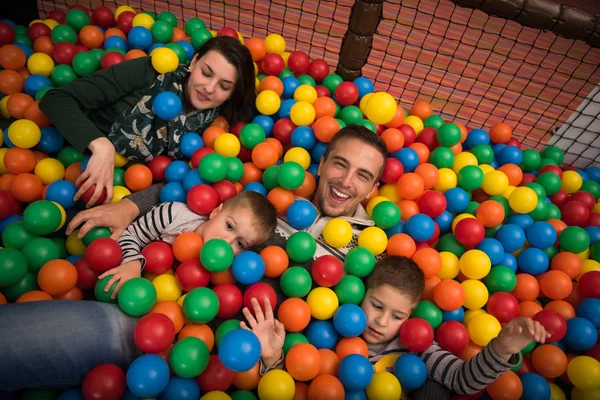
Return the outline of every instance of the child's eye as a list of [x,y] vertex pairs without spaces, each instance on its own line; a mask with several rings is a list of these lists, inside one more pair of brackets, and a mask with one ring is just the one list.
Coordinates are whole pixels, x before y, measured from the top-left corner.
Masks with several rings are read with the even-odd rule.
[[231,231],[233,228],[233,226],[228,222],[226,222],[226,226],[227,230]]
[[375,304],[373,304],[373,307],[377,309],[382,309],[382,306]]
[[403,320],[403,318],[401,316],[395,315],[392,317],[396,320]]
[[237,244],[240,249],[244,250],[245,248],[245,247],[243,243],[244,242],[238,241]]

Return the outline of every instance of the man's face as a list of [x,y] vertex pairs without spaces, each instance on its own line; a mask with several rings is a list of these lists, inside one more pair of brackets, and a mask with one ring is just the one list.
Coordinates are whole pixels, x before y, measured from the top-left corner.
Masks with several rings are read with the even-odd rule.
[[377,177],[385,161],[381,153],[374,147],[366,144],[359,139],[347,138],[337,143],[333,151],[329,154],[327,159],[321,159],[318,171],[320,177],[319,182],[314,198],[314,202],[324,214],[331,217],[346,216],[352,216],[356,209],[357,205],[370,195],[378,186]]

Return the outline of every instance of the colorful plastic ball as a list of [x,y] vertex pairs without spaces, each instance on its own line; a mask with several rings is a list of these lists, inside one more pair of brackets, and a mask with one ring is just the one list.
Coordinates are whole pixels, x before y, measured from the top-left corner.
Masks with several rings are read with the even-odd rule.
[[372,94],[367,101],[365,108],[367,118],[373,122],[379,124],[385,124],[391,121],[395,116],[397,109],[397,105],[395,99],[389,94],[385,92],[377,92]]
[[207,346],[204,341],[196,337],[189,336],[177,341],[171,350],[169,356],[169,365],[175,374],[183,378],[194,378],[203,372],[207,367],[209,359],[209,351]]
[[263,259],[256,253],[251,251],[240,252],[234,259],[232,266],[232,271],[233,275],[237,281],[245,285],[250,285],[256,283],[264,276],[265,266]]
[[261,114],[268,115],[273,115],[279,110],[281,103],[280,97],[277,94],[277,93],[271,90],[264,90],[257,95],[256,102],[256,106],[258,110]]
[[350,354],[341,360],[338,367],[338,376],[346,391],[350,391],[363,390],[367,388],[371,381],[373,376],[373,368],[369,360],[365,356],[358,354]]
[[372,380],[366,390],[366,393],[369,399],[388,400],[398,399],[401,398],[402,390],[401,385],[397,378],[392,373],[385,371],[374,372]]
[[310,343],[319,349],[333,349],[338,341],[339,340],[339,336],[332,322],[325,320],[312,320],[309,324],[305,331],[306,337]]
[[579,279],[579,290],[582,296],[587,297],[600,299],[600,271],[590,271],[583,274]]
[[363,281],[359,277],[351,275],[345,275],[335,287],[334,290],[339,300],[340,304],[360,304],[364,298],[366,290]]
[[538,275],[544,272],[548,269],[549,263],[548,256],[541,250],[537,248],[528,248],[521,252],[518,257],[518,263],[520,270],[526,273],[533,275]]
[[569,226],[560,232],[559,237],[559,245],[562,250],[572,252],[577,254],[582,252],[587,249],[590,245],[590,241],[589,234],[583,228],[574,226]]
[[233,371],[238,372],[242,372],[250,370],[259,360],[261,352],[261,346],[259,340],[253,332],[242,329],[236,329],[227,333],[223,338],[219,346],[219,357],[224,366]]
[[295,387],[294,379],[286,371],[274,369],[268,372],[262,377],[258,383],[258,395],[260,399],[269,400],[290,400],[294,399]]
[[402,388],[406,390],[413,390],[422,386],[425,382],[427,378],[427,369],[424,362],[417,356],[412,354],[404,354],[395,361],[394,366],[394,373],[400,382]]
[[217,153],[209,153],[204,156],[201,160],[199,166],[200,175],[203,180],[210,182],[217,182],[222,180],[226,177],[227,173],[227,162],[226,158],[222,155]]
[[524,214],[530,212],[534,210],[538,202],[538,198],[535,192],[531,188],[527,187],[518,187],[510,194],[509,199],[509,203],[513,211]]
[[486,346],[493,338],[497,336],[501,329],[500,321],[490,314],[481,314],[474,317],[467,325],[470,339],[476,344],[480,346]]
[[323,230],[323,237],[326,243],[333,247],[338,248],[345,247],[352,239],[352,228],[349,222],[343,219],[339,218],[334,218],[328,221]]
[[386,248],[388,243],[387,236],[384,231],[380,228],[376,227],[368,227],[361,232],[358,237],[358,245],[365,248],[371,252],[375,256],[377,256],[384,252]]
[[485,229],[482,223],[478,219],[474,218],[464,218],[456,224],[454,229],[454,233],[458,241],[465,246],[469,247],[473,247],[479,244],[484,239],[485,233]]
[[175,328],[170,318],[163,314],[157,313],[151,313],[141,318],[136,325],[134,332],[134,340],[138,348],[145,353],[156,354],[164,350],[172,344],[175,338]]
[[222,239],[211,239],[206,242],[202,248],[200,254],[200,259],[204,267],[211,272],[220,272],[225,270],[232,265],[234,258],[234,254],[231,245]]
[[515,288],[516,284],[516,277],[514,271],[507,267],[503,265],[498,265],[491,268],[489,273],[485,278],[485,283],[490,293],[503,292],[511,292]]
[[567,331],[567,324],[565,318],[557,312],[549,309],[545,309],[535,314],[532,320],[538,321],[546,330],[551,336],[545,340],[551,342],[557,342],[563,339]]
[[344,304],[337,309],[333,317],[333,323],[336,330],[342,337],[357,337],[363,332],[366,327],[366,317],[364,311],[358,305],[352,304]]
[[6,287],[18,283],[27,275],[28,267],[27,258],[19,250],[11,248],[7,248],[3,249],[0,249],[0,287]]
[[550,399],[550,387],[548,382],[543,377],[538,374],[534,373],[526,373],[522,375],[521,374],[520,378],[523,388],[523,393],[521,399]]
[[378,227],[384,229],[388,229],[396,225],[400,220],[400,210],[396,204],[390,201],[385,201],[376,205],[373,209],[372,216],[373,220]]
[[583,352],[592,348],[598,341],[598,333],[593,323],[586,319],[579,317],[568,319],[567,324],[567,332],[564,338],[567,345],[572,349],[579,352]]
[[286,241],[286,251],[291,260],[299,263],[303,263],[311,259],[315,253],[316,249],[316,243],[314,238],[307,232],[296,232]]
[[66,209],[73,207],[75,204],[73,197],[77,190],[75,186],[71,182],[64,180],[58,180],[50,184],[46,192],[46,199],[49,201],[58,203]]
[[482,308],[486,303],[488,299],[489,293],[486,287],[480,280],[469,279],[462,282],[461,285],[463,286],[465,293],[465,297],[464,308],[471,310],[476,310]]
[[165,390],[169,381],[169,367],[164,359],[156,355],[151,354],[147,354],[139,357],[129,366],[126,377],[127,385],[128,389],[135,395],[139,397],[155,397]]
[[451,352],[454,354],[459,354],[469,345],[469,336],[466,326],[455,320],[450,320],[442,323],[436,331],[436,339],[438,343],[443,349]]
[[182,107],[182,103],[180,99],[176,94],[171,92],[166,91],[158,94],[155,98],[153,102],[153,109],[157,116],[162,119],[166,121],[170,120],[176,117],[181,113]]
[[318,287],[310,291],[307,298],[307,303],[311,309],[311,315],[318,320],[326,320],[332,318],[339,304],[339,301],[333,290],[323,287]]
[[129,315],[134,316],[140,316],[149,312],[156,303],[157,299],[157,292],[151,282],[143,278],[133,278],[123,284],[118,294],[118,303],[122,310]]
[[519,226],[511,224],[506,224],[499,229],[496,233],[496,238],[503,246],[506,252],[513,252],[518,250],[524,246],[526,238],[525,234]]
[[192,322],[198,324],[203,324],[214,319],[218,312],[219,306],[219,301],[217,295],[210,289],[202,287],[198,287],[190,291],[186,296],[183,302],[183,306],[182,307],[185,317]]
[[423,242],[429,240],[433,236],[435,228],[433,220],[428,216],[424,214],[416,214],[409,218],[405,226],[406,233],[412,237],[415,241],[419,242]]
[[289,267],[281,276],[280,281],[280,285],[283,292],[287,297],[296,297],[301,298],[305,296],[310,292],[312,284],[312,279],[310,273],[305,269],[301,267]]
[[600,362],[589,356],[578,356],[569,361],[567,368],[567,375],[569,379],[577,389],[587,392],[595,391],[600,389]]
[[61,221],[61,213],[59,208],[50,201],[44,200],[40,200],[28,205],[23,214],[23,220],[26,228],[31,232],[37,235],[47,235],[55,231],[60,227]]
[[8,137],[13,144],[21,148],[31,148],[38,144],[41,138],[41,130],[34,122],[24,119],[13,121],[8,128]]
[[121,399],[127,389],[126,384],[126,377],[124,372],[118,365],[105,363],[96,366],[87,373],[82,383],[82,393],[85,398],[100,398],[110,400],[114,400]]
[[434,338],[434,332],[432,327],[425,319],[412,317],[403,324],[402,325],[400,331],[400,340],[406,347],[408,349],[413,352],[422,352],[431,346]]
[[277,173],[277,181],[281,187],[290,190],[294,190],[300,187],[304,180],[305,175],[304,170],[301,165],[294,161],[287,161],[282,164],[279,169]]
[[189,399],[193,399],[200,398],[200,389],[198,383],[193,379],[187,378],[183,378],[176,376],[172,376],[167,386],[164,391],[160,394],[159,399],[164,400]]

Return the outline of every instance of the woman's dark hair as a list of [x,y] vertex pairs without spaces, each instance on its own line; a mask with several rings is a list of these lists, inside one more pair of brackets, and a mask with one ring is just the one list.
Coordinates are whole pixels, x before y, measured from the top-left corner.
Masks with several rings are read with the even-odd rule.
[[213,50],[218,52],[230,63],[234,66],[237,72],[238,78],[231,95],[230,99],[223,104],[220,109],[220,114],[224,116],[228,121],[231,126],[239,121],[249,121],[253,114],[253,110],[255,106],[256,94],[254,67],[253,59],[249,50],[237,39],[226,36],[221,36],[212,38],[205,42],[198,50],[195,55],[198,59],[208,52]]

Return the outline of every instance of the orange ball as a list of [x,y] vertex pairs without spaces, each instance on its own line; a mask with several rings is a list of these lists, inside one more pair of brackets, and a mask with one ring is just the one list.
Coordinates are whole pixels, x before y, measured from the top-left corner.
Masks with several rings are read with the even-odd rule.
[[15,174],[28,173],[34,170],[36,163],[35,157],[33,152],[29,149],[25,149],[17,147],[13,147],[8,150],[5,154],[4,159],[4,164],[7,169],[10,173]]
[[255,146],[252,150],[251,156],[254,164],[259,168],[264,170],[271,166],[275,165],[279,157],[278,154],[277,149],[268,142],[262,142]]
[[313,106],[315,110],[315,119],[317,120],[324,116],[334,117],[336,110],[336,104],[334,100],[328,97],[319,97],[314,101]]
[[517,374],[511,371],[506,371],[486,388],[488,395],[494,400],[512,400],[521,398],[523,390],[522,382]]
[[368,348],[366,342],[362,338],[358,337],[353,337],[351,338],[342,338],[338,343],[335,350],[338,357],[341,360],[348,355],[353,354],[359,354],[364,356],[368,358]]
[[388,255],[403,256],[411,258],[415,254],[416,250],[416,244],[413,238],[406,234],[402,233],[398,233],[391,236],[388,240],[386,251]]
[[173,30],[173,36],[171,40],[172,42],[176,42],[180,40],[185,40],[189,42],[190,40],[190,38],[186,35],[184,30],[178,27],[175,27]]
[[295,384],[295,389],[294,396],[291,400],[309,400],[308,393],[308,385],[305,383],[296,381]]
[[458,353],[458,357],[464,361],[466,361],[470,359],[482,351],[483,347],[480,346],[476,344],[471,341],[470,340],[466,348],[459,354]]
[[457,155],[462,152],[462,144],[460,143],[458,143],[455,145],[448,148],[453,152],[454,155]]
[[417,153],[419,161],[419,164],[425,163],[429,160],[430,152],[429,148],[424,144],[422,143],[416,142],[408,146],[412,149]]
[[36,162],[36,164],[40,161],[49,157],[48,155],[38,150],[35,150],[33,151]]
[[34,101],[25,109],[23,118],[30,120],[37,124],[41,128],[51,125],[51,122],[46,116],[39,108],[39,101]]
[[543,344],[534,349],[531,359],[536,372],[543,377],[548,379],[557,378],[564,374],[567,369],[567,356],[559,347],[551,344]]
[[28,173],[22,173],[15,176],[10,183],[10,194],[17,200],[24,203],[30,203],[39,200],[43,189],[43,185],[40,179],[35,175]]
[[150,313],[159,313],[167,316],[172,321],[175,328],[175,332],[180,332],[184,325],[185,318],[181,306],[175,301],[160,301],[151,309]]
[[53,56],[54,47],[54,43],[50,36],[41,36],[36,39],[33,44],[33,48],[34,52],[39,53],[44,53],[48,55]]
[[504,172],[508,178],[510,185],[515,186],[519,186],[521,182],[523,177],[523,173],[522,169],[518,166],[514,164],[505,164],[498,168],[498,170]]
[[11,44],[8,44],[0,47],[0,65],[3,69],[12,70],[18,70],[24,67],[26,63],[26,58],[25,54],[22,49],[15,45]]
[[52,296],[45,292],[40,290],[35,290],[24,293],[20,297],[16,299],[15,303],[31,302],[38,301],[46,301],[53,300]]
[[307,381],[311,380],[317,376],[319,372],[321,364],[320,354],[317,348],[310,344],[306,343],[298,343],[291,347],[291,349],[286,353],[285,361],[286,369],[295,380],[302,381]]
[[422,300],[434,301],[433,296],[433,292],[435,288],[441,281],[441,279],[437,276],[431,276],[425,278],[423,291],[421,297]]
[[311,318],[311,310],[308,304],[304,300],[297,298],[289,298],[282,302],[278,309],[277,316],[280,321],[285,327],[286,331],[293,332],[300,332],[308,326]]
[[4,70],[0,72],[0,91],[6,95],[10,95],[21,92],[24,87],[24,82],[25,80],[22,76],[18,71],[10,70]]
[[403,199],[414,200],[418,198],[423,193],[424,189],[424,183],[423,178],[419,175],[415,173],[405,173],[398,179],[397,184],[397,192],[399,196]]
[[127,38],[125,34],[118,28],[110,28],[106,30],[104,34],[105,39],[109,38],[107,37],[116,36],[123,38],[121,39],[127,40]]
[[556,270],[561,271],[567,274],[570,279],[574,279],[578,277],[581,273],[582,269],[582,261],[576,254],[569,252],[560,252],[553,257],[550,266],[551,270]]
[[519,315],[522,317],[533,318],[537,313],[543,309],[541,305],[534,301],[524,301],[519,304],[520,311]]
[[87,25],[82,28],[79,33],[79,39],[80,43],[89,49],[94,49],[102,47],[104,40],[104,36],[102,31],[97,27],[93,25]]
[[511,139],[512,135],[512,128],[508,124],[504,123],[497,123],[490,128],[489,134],[491,141],[497,144],[501,144],[507,143]]
[[187,337],[195,337],[203,341],[207,346],[210,352],[213,349],[215,340],[214,333],[208,325],[204,324],[199,325],[195,324],[187,324],[178,332],[177,340],[179,341]]
[[577,282],[573,282],[573,288],[570,294],[564,300],[566,301],[575,308],[576,308],[583,299],[583,297],[580,292],[579,289],[579,283]]
[[243,164],[244,172],[240,183],[245,186],[249,183],[254,182],[261,182],[263,173],[261,169],[251,162],[247,162]]
[[463,286],[457,281],[450,279],[444,279],[433,289],[433,298],[435,303],[442,309],[448,311],[455,310],[463,306],[465,298],[465,292]]
[[209,127],[205,129],[202,135],[202,138],[205,144],[205,146],[214,149],[214,143],[217,138],[221,135],[225,133],[226,133],[224,129],[220,127],[216,126],[209,126]]
[[0,294],[0,305],[3,304],[7,304],[7,300],[5,296],[1,293]]
[[330,116],[323,116],[315,121],[312,127],[315,135],[321,142],[328,143],[332,140],[333,136],[340,130],[340,125],[334,117]]
[[124,180],[127,187],[133,192],[141,191],[149,187],[152,183],[153,176],[151,170],[147,166],[140,164],[135,164],[126,169],[124,176]]
[[338,367],[340,360],[336,353],[329,349],[323,348],[319,350],[321,358],[321,366],[319,371],[319,375],[326,375],[324,374],[336,375]]
[[278,216],[282,216],[286,214],[287,210],[291,204],[296,200],[292,192],[280,187],[272,189],[267,196],[268,200],[272,203],[276,210]]
[[211,123],[210,127],[211,126],[219,127],[225,130],[225,132],[229,132],[230,128],[229,124],[227,120],[224,116],[217,116]]
[[69,291],[68,292],[61,295],[55,296],[54,297],[55,300],[64,300],[79,301],[83,300],[83,292],[79,287],[75,286]]
[[248,390],[250,391],[256,389],[259,381],[261,377],[259,373],[260,366],[258,362],[254,367],[247,371],[237,373],[233,381],[233,385],[237,388],[243,390]]
[[291,192],[296,196],[306,198],[310,198],[314,192],[316,188],[316,181],[313,175],[307,171],[305,171],[305,177],[303,182],[300,187],[299,187]]
[[424,120],[433,114],[433,108],[431,104],[425,101],[421,100],[417,100],[413,105],[409,111],[409,115],[418,117],[423,120]]
[[309,399],[330,400],[344,400],[344,388],[339,379],[332,375],[319,375],[309,384],[308,395]]
[[566,298],[571,292],[573,287],[572,280],[565,272],[558,270],[552,270],[543,273],[539,278],[540,288],[541,292],[547,297],[553,300],[560,300]]
[[77,270],[73,264],[65,260],[57,259],[48,262],[41,267],[38,274],[37,279],[40,288],[45,292],[53,296],[61,295],[66,293],[72,289],[76,285],[78,277]]
[[3,190],[9,192],[10,190],[10,185],[12,181],[16,175],[15,175],[11,173],[7,173],[3,175],[0,175],[0,190]]
[[419,213],[419,207],[416,201],[412,200],[401,200],[397,202],[397,204],[401,213],[401,220],[405,222],[413,216]]
[[74,184],[82,173],[81,170],[81,164],[82,163],[78,162],[70,165],[66,168],[65,173],[65,179]]
[[536,278],[529,274],[522,273],[516,275],[516,285],[515,289],[511,292],[520,302],[529,300],[530,301],[537,299],[540,291],[539,284]]
[[138,58],[147,57],[147,54],[143,51],[139,49],[132,49],[127,52],[125,56],[126,60],[130,60]]
[[288,268],[289,264],[289,258],[285,250],[278,246],[267,246],[260,252],[260,256],[265,264],[265,269],[264,276],[271,278],[277,278]]
[[[550,223],[556,231],[557,233],[557,237],[559,236],[562,231],[567,227],[567,224],[561,220],[557,219],[548,219],[546,222]],[[557,243],[558,242],[558,238],[557,239]]]
[[[412,258],[415,263],[420,267],[426,277],[436,276],[441,270],[442,266],[442,260],[440,255],[438,251],[434,249],[430,248],[423,248],[416,251]],[[454,310],[455,308],[451,309]]]
[[[265,139],[265,142],[270,144],[271,145],[277,150],[278,158],[279,160],[282,156],[283,158],[284,150],[282,143],[277,139],[272,137],[271,137]],[[289,145],[291,146],[291,142]]]
[[193,232],[184,232],[176,237],[173,243],[172,248],[175,257],[178,261],[182,262],[194,259],[198,259],[201,249],[204,243],[202,237],[197,234]]
[[391,153],[399,150],[403,147],[404,143],[404,137],[400,130],[393,128],[388,128],[382,132],[381,137],[386,144],[387,149],[389,153]]
[[403,124],[404,122],[405,115],[404,110],[401,106],[397,106],[397,110],[395,116],[392,118],[393,119],[384,125],[388,128],[397,128]]
[[566,320],[576,317],[576,313],[574,307],[566,301],[562,300],[553,300],[546,304],[545,309],[554,311],[558,313]]
[[494,227],[500,224],[504,221],[505,215],[505,211],[503,206],[499,202],[492,200],[486,200],[480,204],[476,211],[476,217],[485,227],[490,228]]
[[220,272],[212,272],[211,275],[211,282],[213,285],[224,284],[228,283],[231,284],[235,284],[236,280],[234,276],[233,275],[231,268],[229,268],[225,270]]
[[266,55],[267,49],[263,39],[255,38],[251,38],[244,42],[246,46],[250,52],[252,57],[253,61],[259,61],[263,59]]
[[267,90],[271,90],[277,93],[278,97],[282,95],[284,89],[282,81],[276,76],[266,76],[259,85],[258,92],[261,92]]
[[16,119],[23,119],[25,111],[27,107],[34,103],[34,99],[27,94],[23,93],[16,93],[10,96],[6,104],[7,110],[12,117]]

